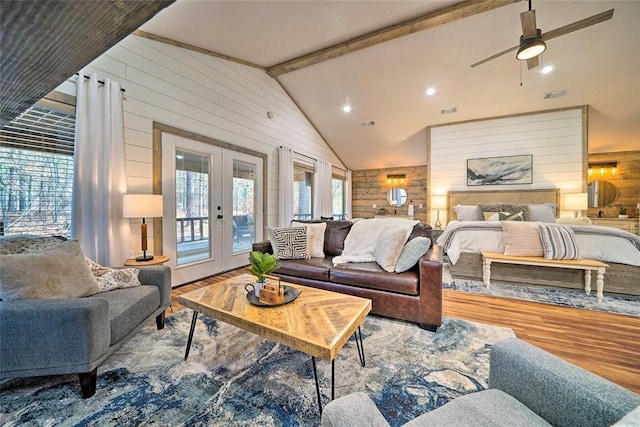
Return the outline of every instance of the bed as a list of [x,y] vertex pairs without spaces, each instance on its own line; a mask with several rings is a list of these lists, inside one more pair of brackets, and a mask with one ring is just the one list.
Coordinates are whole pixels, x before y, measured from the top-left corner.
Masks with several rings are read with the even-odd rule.
[[[559,189],[537,189],[532,190],[474,191],[453,191],[448,193],[448,225],[437,241],[449,259],[449,268],[453,277],[482,278],[482,252],[505,252],[504,237],[514,240],[512,232],[505,228],[505,235],[500,220],[508,218],[505,212],[510,210],[522,216],[522,220],[547,224],[555,222],[560,193]],[[609,264],[605,276],[604,292],[634,295],[640,295],[640,237],[618,229],[591,225],[563,224],[571,228],[578,249],[583,258],[595,259]],[[580,271],[521,265],[499,264],[492,268],[492,280],[581,289],[585,285]],[[516,209],[523,206],[528,208]]]

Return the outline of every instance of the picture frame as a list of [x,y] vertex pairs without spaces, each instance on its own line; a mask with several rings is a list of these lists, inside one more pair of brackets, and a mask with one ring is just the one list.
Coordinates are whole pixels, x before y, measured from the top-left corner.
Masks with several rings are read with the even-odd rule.
[[526,155],[504,156],[499,157],[477,158],[467,160],[467,186],[502,185],[533,184],[533,154]]

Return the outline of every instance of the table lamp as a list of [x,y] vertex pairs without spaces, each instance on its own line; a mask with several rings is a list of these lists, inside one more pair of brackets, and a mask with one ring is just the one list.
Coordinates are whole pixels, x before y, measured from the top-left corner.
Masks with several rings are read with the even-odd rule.
[[123,218],[142,218],[141,231],[141,238],[143,255],[136,258],[136,261],[149,261],[154,259],[153,255],[147,255],[147,225],[144,218],[162,217],[163,213],[163,204],[162,195],[138,194],[127,194],[123,196]]
[[574,217],[578,217],[579,211],[583,211],[588,209],[588,193],[570,193],[564,195],[564,210],[574,210]]
[[435,195],[431,196],[431,209],[433,209],[437,211],[437,219],[434,225],[436,229],[440,229],[441,228],[441,224],[439,220],[439,210],[441,209],[445,209],[446,207],[446,196],[444,195]]

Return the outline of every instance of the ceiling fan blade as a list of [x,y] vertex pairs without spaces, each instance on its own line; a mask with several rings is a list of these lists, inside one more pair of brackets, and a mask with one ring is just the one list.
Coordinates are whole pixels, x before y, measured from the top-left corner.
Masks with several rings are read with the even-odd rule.
[[558,28],[542,34],[542,39],[545,41],[582,29],[586,28],[593,25],[603,22],[612,18],[613,17],[614,9],[609,10],[592,16],[572,23]]
[[527,64],[528,70],[530,70],[540,65],[539,56],[540,55],[536,56],[527,60]]
[[515,51],[519,48],[519,46],[515,46],[500,52],[482,60],[471,65],[472,68],[474,68],[485,63],[497,58],[508,53]]
[[523,34],[523,38],[526,39],[535,38],[537,35],[536,19],[535,10],[531,10],[520,13],[521,22]]

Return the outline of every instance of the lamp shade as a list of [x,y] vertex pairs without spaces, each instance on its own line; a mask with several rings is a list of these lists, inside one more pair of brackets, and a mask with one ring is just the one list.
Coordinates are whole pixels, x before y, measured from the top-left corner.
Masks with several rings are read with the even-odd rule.
[[446,207],[446,196],[444,195],[434,195],[432,196],[431,197],[431,209],[445,209]]
[[127,194],[123,196],[123,218],[140,218],[163,217],[163,202],[162,195],[140,194]]
[[571,210],[575,211],[586,210],[588,209],[588,193],[572,193],[564,195],[564,210]]

